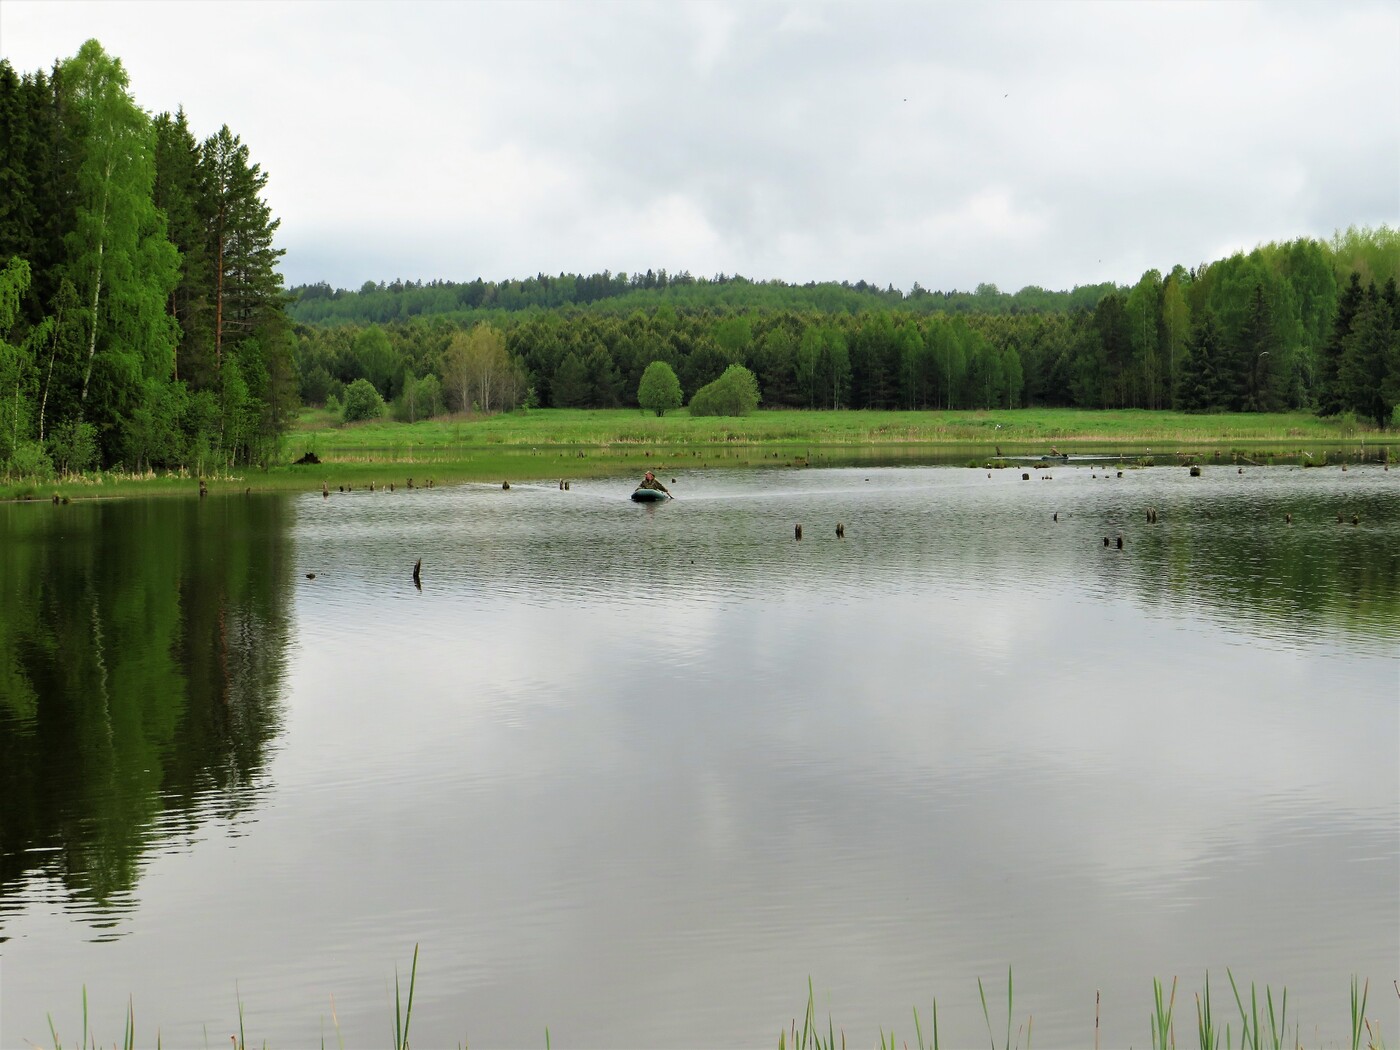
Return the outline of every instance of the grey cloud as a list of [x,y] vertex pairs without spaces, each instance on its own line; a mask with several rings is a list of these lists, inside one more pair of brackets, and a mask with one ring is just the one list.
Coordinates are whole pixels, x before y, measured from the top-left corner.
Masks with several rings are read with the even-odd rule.
[[1107,279],[1132,283],[1146,266],[1188,265],[1265,241],[1396,221],[1400,213],[1400,71],[1393,62],[1400,12],[1393,4],[1290,5],[1080,4],[394,4],[199,5],[179,20],[143,17],[143,2],[55,5],[11,0],[0,15],[2,52],[21,69],[43,68],[94,34],[128,66],[136,99],[153,112],[183,104],[202,135],[228,122],[272,176],[268,198],[282,221],[288,279],[356,286],[365,279],[509,277],[564,270],[684,269],[790,280],[865,279],[900,287],[970,288],[981,282],[1061,288]]

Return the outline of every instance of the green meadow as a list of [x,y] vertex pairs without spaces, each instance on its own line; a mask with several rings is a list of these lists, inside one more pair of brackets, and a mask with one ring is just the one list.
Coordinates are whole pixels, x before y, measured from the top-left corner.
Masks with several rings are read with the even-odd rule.
[[[660,417],[637,410],[540,409],[477,417],[445,417],[408,424],[381,420],[346,425],[324,410],[306,409],[287,435],[278,461],[263,468],[221,469],[212,465],[188,465],[183,471],[139,474],[94,473],[54,479],[14,478],[0,480],[0,499],[84,498],[195,493],[202,479],[210,493],[397,485],[557,480],[607,476],[653,468],[673,473],[698,468],[887,463],[979,463],[995,457],[1045,456],[1058,452],[1114,455],[1166,465],[1181,457],[1207,459],[1236,455],[1286,456],[1319,463],[1331,459],[1389,458],[1400,436],[1364,426],[1349,416],[1322,419],[1308,413],[1192,414],[1168,411],[1045,409],[991,411],[770,410],[739,417],[691,417],[682,409]],[[310,452],[319,464],[294,465]]]

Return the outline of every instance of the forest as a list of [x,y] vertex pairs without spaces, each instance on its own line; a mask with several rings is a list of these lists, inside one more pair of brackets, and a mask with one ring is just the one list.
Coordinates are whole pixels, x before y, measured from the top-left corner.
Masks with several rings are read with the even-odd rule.
[[274,240],[278,225],[262,196],[269,175],[250,159],[249,149],[226,125],[203,141],[195,139],[183,111],[151,117],[134,102],[122,63],[92,39],[50,71],[18,74],[7,61],[0,64],[0,470],[29,477],[115,467],[131,471],[178,467],[204,472],[239,463],[270,462],[297,408],[296,340]]
[[636,405],[640,379],[653,362],[665,362],[679,378],[686,401],[736,363],[754,373],[764,407],[886,409],[1002,409],[1031,406],[1239,411],[1314,410],[1327,416],[1345,412],[1385,427],[1400,396],[1399,233],[1387,226],[1339,231],[1328,242],[1304,238],[1166,273],[1150,269],[1133,286],[1095,285],[1058,293],[1030,287],[1011,295],[982,284],[973,293],[884,290],[865,282],[799,286],[727,276],[592,274],[505,281],[367,283],[357,291],[334,290],[324,284],[293,288],[292,316],[299,320],[297,361],[304,403],[344,405],[352,419],[387,411],[407,421],[448,412],[497,412],[522,406],[621,407]]
[[208,471],[277,462],[300,407],[330,405],[348,421],[389,414],[406,422],[451,413],[467,417],[530,407],[637,407],[641,377],[657,361],[675,373],[684,403],[735,367],[752,375],[761,407],[831,409],[1005,409],[1028,406],[1252,412],[1299,409],[1390,425],[1400,396],[1400,233],[1386,225],[1263,245],[1228,258],[1144,273],[1135,284],[1003,292],[989,283],[970,292],[885,288],[862,281],[803,285],[668,272],[537,275],[529,279],[373,283],[351,292],[321,283],[285,289],[275,219],[263,196],[269,176],[229,127],[196,139],[183,110],[151,116],[136,104],[122,63],[93,40],[46,72],[19,73],[0,60],[0,472],[41,477],[93,469]]

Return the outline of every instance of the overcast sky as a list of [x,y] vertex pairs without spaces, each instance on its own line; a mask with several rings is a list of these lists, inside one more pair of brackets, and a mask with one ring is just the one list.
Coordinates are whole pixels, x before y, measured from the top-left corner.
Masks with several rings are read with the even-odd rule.
[[153,114],[183,106],[201,138],[227,122],[267,172],[288,284],[322,281],[357,289],[365,280],[511,278],[543,273],[666,270],[793,281],[850,280],[938,290],[1133,282],[1149,267],[1191,266],[1266,242],[1400,220],[1400,3],[1387,0],[1328,3],[1033,3],[527,2],[73,2],[6,0],[0,6],[0,53],[22,72],[46,69],[93,36],[126,66],[136,103]]

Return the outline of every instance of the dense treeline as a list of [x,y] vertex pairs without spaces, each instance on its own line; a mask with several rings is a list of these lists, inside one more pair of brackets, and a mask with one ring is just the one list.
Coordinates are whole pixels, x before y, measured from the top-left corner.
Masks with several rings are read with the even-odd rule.
[[387,409],[410,421],[446,412],[498,412],[522,406],[608,407],[637,405],[641,376],[652,362],[664,362],[678,376],[685,401],[738,364],[753,374],[763,406],[860,409],[1012,408],[1024,405],[1248,411],[1298,408],[1357,415],[1387,426],[1400,399],[1400,235],[1390,228],[1346,230],[1327,242],[1300,239],[1163,275],[1151,269],[1133,286],[1095,285],[1058,293],[1031,286],[1010,295],[984,283],[971,292],[902,291],[861,282],[796,285],[725,275],[599,273],[498,281],[367,284],[354,293],[319,284],[284,292],[273,238],[278,226],[262,196],[267,177],[229,128],[196,140],[182,111],[150,117],[131,98],[122,64],[91,40],[50,72],[20,75],[0,60],[0,470],[30,476],[103,467],[210,467],[273,461],[298,404],[336,404],[347,420],[373,418]]
[[1096,286],[1059,294],[1031,288],[1009,296],[985,285],[970,295],[880,290],[864,284],[793,286],[721,276],[709,280],[651,274],[539,277],[526,282],[367,285],[358,292],[333,292],[325,284],[295,290],[298,316],[400,318],[384,322],[324,324],[301,329],[298,352],[303,400],[345,402],[348,387],[361,380],[356,404],[363,404],[366,385],[407,421],[445,411],[497,411],[521,404],[566,407],[635,406],[641,377],[651,362],[663,361],[677,373],[686,399],[738,363],[755,373],[765,407],[911,409],[1045,406],[1250,411],[1307,408],[1330,414],[1350,411],[1384,425],[1400,397],[1400,312],[1396,292],[1400,235],[1384,227],[1340,232],[1329,242],[1300,239],[1165,275],[1150,269],[1133,287]]
[[269,461],[296,406],[295,339],[272,237],[278,226],[261,195],[268,179],[228,127],[199,142],[182,112],[151,117],[132,100],[122,63],[93,40],[49,72],[19,73],[0,60],[0,438],[0,468],[24,474],[118,466],[131,470],[183,466],[203,471],[215,465]]
[[367,282],[357,291],[333,289],[326,282],[293,288],[292,316],[299,322],[323,325],[340,323],[381,324],[426,316],[445,317],[468,324],[485,312],[542,311],[584,306],[602,312],[625,314],[638,309],[650,311],[665,302],[677,308],[715,308],[743,312],[784,309],[852,313],[896,307],[926,314],[937,312],[970,314],[1045,313],[1092,307],[1113,285],[1080,286],[1070,292],[1052,292],[1032,285],[1012,295],[1000,292],[994,284],[979,284],[974,292],[932,292],[915,283],[909,294],[889,286],[883,289],[865,281],[792,285],[776,280],[755,283],[739,275],[692,276],[688,271],[673,276],[663,269],[642,274],[540,275],[522,280],[455,282],[442,280],[380,283]]

